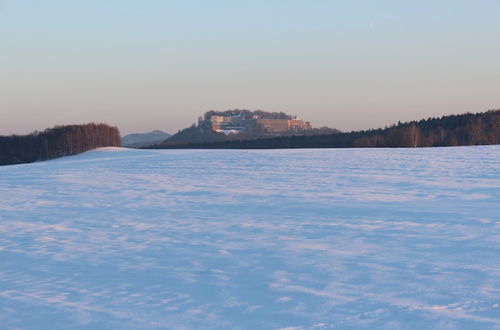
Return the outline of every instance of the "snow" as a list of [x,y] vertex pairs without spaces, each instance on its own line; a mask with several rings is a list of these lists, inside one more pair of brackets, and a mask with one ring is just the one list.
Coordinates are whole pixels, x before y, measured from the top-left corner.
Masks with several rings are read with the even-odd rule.
[[500,146],[444,148],[396,149],[223,150],[141,150],[106,148],[46,162],[0,167],[0,328],[47,329],[67,328],[84,329],[197,328],[238,329],[346,329],[500,328]]

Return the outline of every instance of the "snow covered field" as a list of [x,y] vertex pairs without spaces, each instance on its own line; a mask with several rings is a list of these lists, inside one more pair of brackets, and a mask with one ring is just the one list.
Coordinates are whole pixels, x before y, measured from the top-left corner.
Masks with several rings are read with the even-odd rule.
[[54,329],[58,328],[105,329],[170,328],[316,329],[345,328],[421,329],[426,328],[500,329],[500,146],[419,149],[350,149],[249,151],[227,150],[133,150],[109,148],[46,162],[0,167],[0,328]]

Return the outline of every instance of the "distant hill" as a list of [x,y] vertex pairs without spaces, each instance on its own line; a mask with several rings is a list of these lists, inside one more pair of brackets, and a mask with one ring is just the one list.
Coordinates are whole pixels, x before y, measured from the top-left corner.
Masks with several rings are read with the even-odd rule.
[[165,132],[159,130],[155,130],[147,133],[137,133],[129,134],[123,137],[122,137],[122,146],[127,147],[135,148],[146,146],[160,143],[172,136]]
[[233,109],[235,110],[217,111],[208,111],[203,116],[198,118],[198,124],[194,124],[190,127],[181,130],[163,143],[161,145],[173,145],[189,143],[199,143],[250,140],[286,136],[298,135],[302,136],[341,133],[336,129],[326,127],[318,128],[312,128],[309,122],[297,118],[297,116],[291,115],[281,112],[268,112],[260,110],[253,111],[242,109]]
[[298,135],[249,140],[215,141],[207,143],[164,143],[157,148],[198,148],[221,149],[262,149],[285,148],[346,148],[369,147],[429,147],[452,146],[462,146],[500,144],[500,110],[491,110],[483,113],[472,113],[444,116],[440,118],[430,118],[393,125],[389,127],[344,133],[307,136],[298,136]]

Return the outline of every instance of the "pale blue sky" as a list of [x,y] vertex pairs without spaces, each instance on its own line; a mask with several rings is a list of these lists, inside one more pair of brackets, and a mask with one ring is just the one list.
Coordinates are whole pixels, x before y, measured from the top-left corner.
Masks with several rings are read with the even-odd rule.
[[450,1],[311,1],[218,1],[44,0],[0,0],[0,134],[25,133],[59,124],[95,121],[117,125],[123,134],[158,129],[174,132],[193,123],[204,111],[243,108],[293,113],[312,122],[314,126],[330,126],[345,130],[384,126],[394,122],[468,111],[476,112],[500,107],[500,0]]

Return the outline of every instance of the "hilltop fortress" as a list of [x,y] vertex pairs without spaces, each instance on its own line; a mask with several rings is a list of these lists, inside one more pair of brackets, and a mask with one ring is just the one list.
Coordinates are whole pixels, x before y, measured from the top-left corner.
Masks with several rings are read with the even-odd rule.
[[220,112],[210,111],[206,113],[204,117],[199,117],[198,127],[202,127],[206,129],[210,129],[216,132],[226,134],[224,135],[246,133],[272,133],[297,132],[312,129],[310,123],[299,119],[296,116],[288,115],[284,113],[272,113],[261,111],[235,110]]
[[181,130],[162,143],[162,145],[177,145],[189,143],[198,143],[222,141],[243,140],[269,138],[283,136],[330,134],[341,132],[338,130],[326,127],[316,128],[312,128],[310,122],[299,119],[294,115],[289,115],[283,112],[270,112],[259,110],[254,111],[241,109],[235,109],[224,111],[209,111],[198,118],[198,122],[190,127]]

